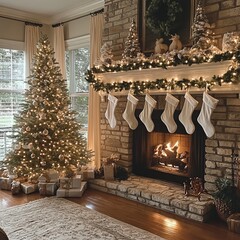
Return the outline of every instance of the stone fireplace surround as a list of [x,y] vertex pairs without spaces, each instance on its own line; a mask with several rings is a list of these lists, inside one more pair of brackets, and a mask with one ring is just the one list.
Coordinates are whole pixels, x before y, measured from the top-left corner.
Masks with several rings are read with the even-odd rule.
[[[107,100],[100,103],[101,119],[101,157],[107,157],[114,153],[120,153],[120,159],[118,164],[126,168],[130,174],[130,178],[126,181],[106,181],[103,179],[94,179],[89,182],[90,187],[95,189],[113,194],[146,204],[159,209],[177,214],[178,215],[201,222],[206,221],[213,215],[214,207],[212,199],[209,194],[202,194],[201,201],[194,197],[188,197],[184,195],[183,186],[178,184],[157,179],[148,178],[132,174],[132,165],[133,153],[132,149],[133,137],[133,131],[128,126],[127,122],[121,117],[125,109],[127,99],[127,95],[117,95],[118,103],[115,111],[115,115],[117,120],[117,126],[113,129],[111,129],[105,117],[105,113],[107,106]],[[226,177],[231,178],[232,174],[232,158],[231,160],[232,149],[234,149],[235,153],[239,153],[240,143],[240,100],[238,94],[234,93],[218,93],[210,92],[211,95],[219,100],[218,104],[212,115],[211,119],[216,131],[213,137],[205,140],[205,160],[204,185],[207,192],[211,192],[215,190],[215,180],[219,177]],[[165,94],[151,95],[157,102],[156,108],[163,110],[165,105]],[[199,103],[196,109],[200,111],[202,103],[202,93],[191,94]],[[171,93],[180,100],[177,110],[181,110],[184,102],[184,95]],[[143,110],[144,102],[145,95],[137,96],[139,102],[136,109]],[[235,184],[237,184],[237,171],[240,171],[236,163],[235,166]]]
[[[216,131],[213,137],[205,140],[205,170],[204,175],[205,187],[208,191],[212,191],[216,188],[214,182],[216,178],[225,176],[231,178],[232,170],[232,161],[231,157],[232,149],[239,154],[240,144],[240,103],[239,94],[229,91],[224,93],[210,92],[210,95],[220,100],[212,115],[211,119]],[[204,221],[210,213],[212,203],[207,201],[199,202],[192,198],[189,203],[183,196],[182,186],[174,185],[169,182],[167,187],[161,180],[148,179],[132,175],[128,181],[118,182],[111,182],[100,179],[95,179],[90,182],[90,186],[100,190],[114,194],[147,204],[151,206],[175,213],[179,215],[200,221]],[[101,157],[107,157],[114,153],[119,153],[120,157],[119,164],[125,167],[132,174],[132,162],[133,154],[132,150],[133,132],[128,126],[122,117],[126,104],[127,96],[123,95],[117,95],[118,101],[115,114],[117,121],[117,126],[112,130],[104,116],[107,106],[107,101],[101,102],[100,110],[101,114]],[[125,1],[119,0],[105,0],[105,21],[103,42],[111,42],[113,46],[113,54],[115,59],[120,59],[128,32],[130,24],[132,18],[138,19],[138,0]],[[236,31],[239,27],[239,21],[236,17],[236,7],[240,5],[240,0],[233,3],[220,1],[204,0],[205,10],[211,23],[215,23],[215,27],[214,31],[218,46],[221,47],[221,40],[225,32]],[[157,105],[156,109],[164,110],[165,100],[165,93],[151,95],[151,96],[157,101]],[[183,93],[171,93],[180,100],[177,110],[181,110],[184,102]],[[200,110],[202,102],[202,93],[191,94],[199,103],[196,110]],[[144,104],[144,95],[136,97],[140,100],[137,107],[140,111]],[[237,170],[235,168],[235,180]],[[173,191],[178,195],[172,195]],[[205,73],[204,69],[201,73]]]

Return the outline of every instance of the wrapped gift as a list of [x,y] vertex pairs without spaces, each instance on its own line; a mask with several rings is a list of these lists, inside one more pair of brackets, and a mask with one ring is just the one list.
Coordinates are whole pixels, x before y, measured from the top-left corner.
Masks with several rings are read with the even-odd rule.
[[55,195],[56,193],[57,187],[57,183],[38,183],[38,187],[40,195],[51,196]]
[[82,182],[81,187],[79,188],[66,189],[60,188],[57,190],[57,197],[81,197],[86,189],[87,185],[87,182]]
[[47,171],[42,174],[41,175],[38,179],[38,182],[45,183],[55,183],[59,181],[59,173],[55,170],[51,169]]
[[38,184],[26,182],[24,183],[22,183],[21,186],[22,191],[26,194],[28,194],[38,191]]
[[20,193],[21,189],[21,183],[18,181],[13,181],[11,185],[11,189],[12,195],[15,195]]
[[92,169],[85,169],[81,171],[83,181],[85,181],[89,179],[94,179],[94,170]]
[[11,191],[11,186],[12,188],[11,184],[13,180],[13,179],[6,177],[0,177],[0,189],[4,190],[8,190]]
[[114,165],[112,164],[107,164],[109,165],[104,165],[104,179],[107,180],[114,180]]
[[60,188],[65,189],[80,188],[81,186],[81,175],[76,175],[75,177],[71,178],[60,178]]

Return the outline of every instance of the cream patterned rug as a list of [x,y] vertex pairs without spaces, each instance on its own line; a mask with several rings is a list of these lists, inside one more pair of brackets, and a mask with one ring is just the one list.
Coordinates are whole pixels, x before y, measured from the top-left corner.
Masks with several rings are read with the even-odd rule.
[[7,234],[10,240],[96,240],[162,240],[164,239],[148,232],[117,220],[95,211],[86,208],[63,198],[49,197],[30,202],[29,203],[0,210],[0,226]]

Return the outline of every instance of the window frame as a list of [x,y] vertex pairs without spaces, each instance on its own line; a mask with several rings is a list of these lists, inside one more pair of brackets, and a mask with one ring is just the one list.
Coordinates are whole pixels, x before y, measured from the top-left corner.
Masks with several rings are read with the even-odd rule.
[[[81,48],[88,48],[90,51],[90,36],[89,34],[87,35],[82,36],[67,40],[65,40],[65,51],[69,51],[74,50]],[[77,92],[75,91],[76,87],[76,82],[70,80],[69,83],[69,95],[72,102],[72,98],[79,97],[89,97],[89,91],[87,92]],[[73,70],[70,74],[69,78],[72,79],[74,78],[73,74],[74,70],[73,57],[72,55],[69,60],[73,68]],[[83,132],[87,132],[88,128],[89,127],[81,129]],[[90,59],[89,60],[90,62]]]

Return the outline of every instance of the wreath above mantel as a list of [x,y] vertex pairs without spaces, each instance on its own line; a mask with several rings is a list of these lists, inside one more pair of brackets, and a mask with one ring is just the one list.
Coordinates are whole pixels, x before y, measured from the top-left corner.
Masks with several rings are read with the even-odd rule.
[[168,36],[177,28],[180,16],[180,14],[183,10],[181,4],[176,0],[152,0],[146,12],[146,24],[150,30],[156,34],[157,34],[162,37],[166,37]]

